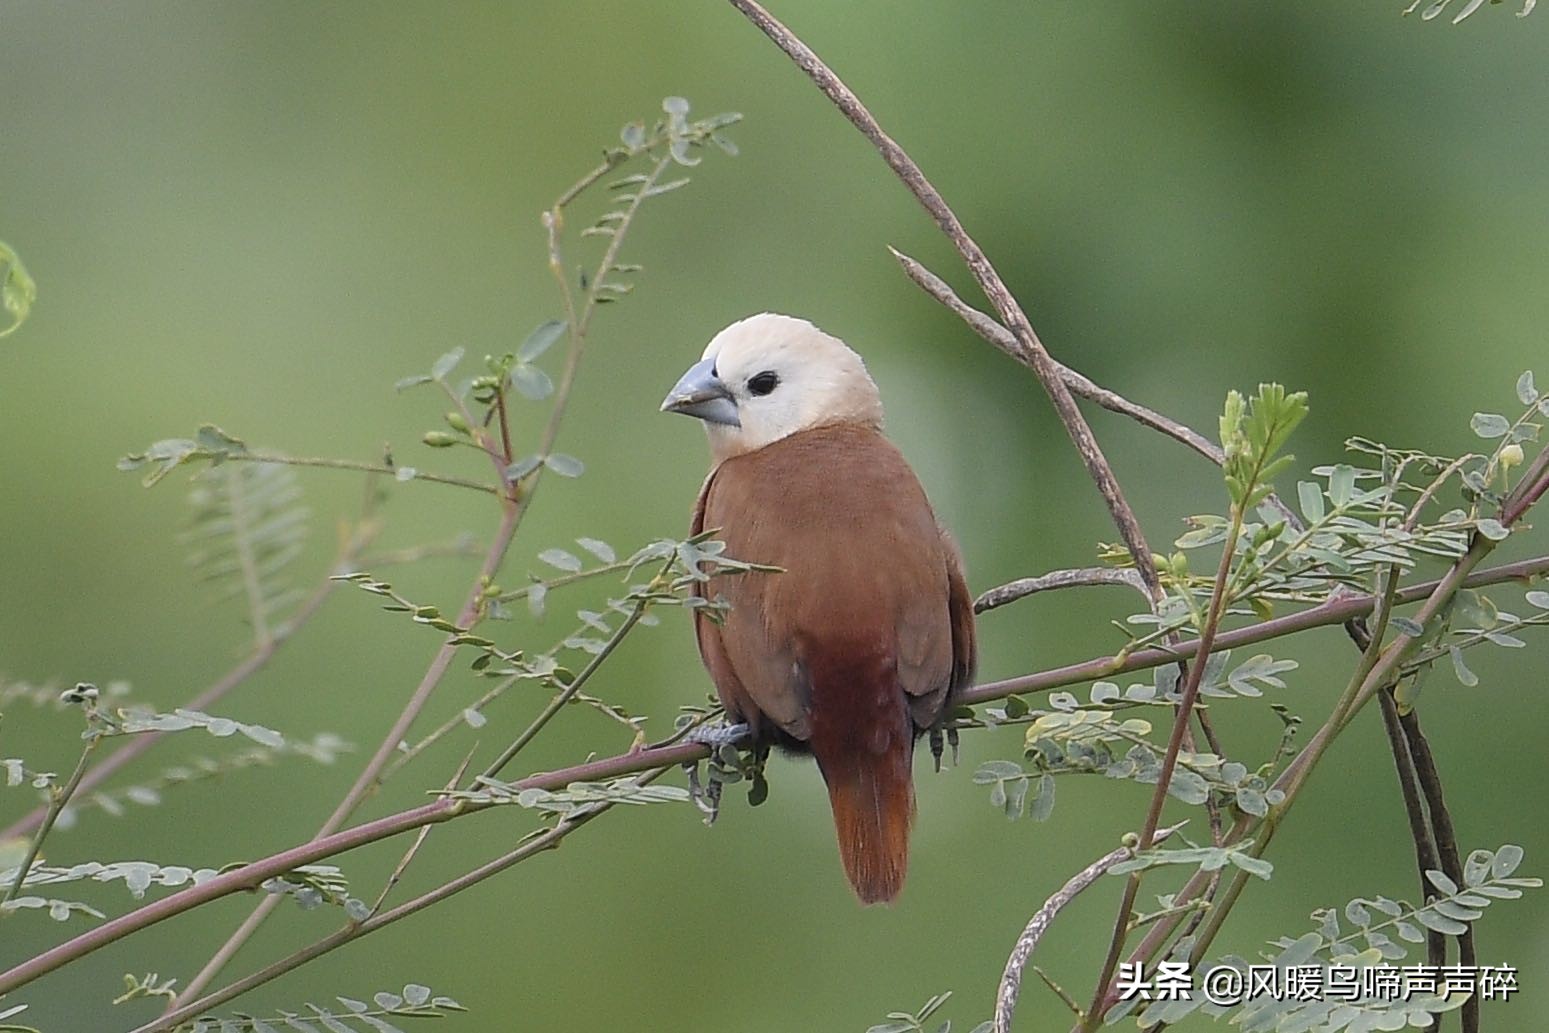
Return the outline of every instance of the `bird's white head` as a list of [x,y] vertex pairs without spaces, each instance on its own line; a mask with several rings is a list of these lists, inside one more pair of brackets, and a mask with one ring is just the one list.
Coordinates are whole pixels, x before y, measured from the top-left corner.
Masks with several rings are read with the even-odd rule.
[[832,423],[856,423],[881,429],[884,417],[879,393],[858,353],[804,319],[763,312],[733,323],[713,337],[700,360],[685,373],[662,403],[661,410],[694,416],[704,421],[715,462],[758,449],[797,432]]

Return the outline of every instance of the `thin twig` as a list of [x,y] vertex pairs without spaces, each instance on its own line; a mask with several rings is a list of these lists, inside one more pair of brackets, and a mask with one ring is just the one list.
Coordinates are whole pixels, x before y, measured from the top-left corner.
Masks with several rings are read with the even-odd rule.
[[[619,626],[568,685],[554,696],[549,703],[524,730],[485,770],[484,777],[493,779],[522,750],[563,707],[573,699],[643,616],[648,605],[645,599],[636,602]],[[668,561],[669,567],[676,559]]]
[[[433,826],[427,825],[419,830],[414,839],[406,850],[385,882],[369,913],[373,915],[381,911],[383,905],[393,888],[397,885],[428,837]],[[462,778],[472,760],[473,750],[464,757],[451,777],[444,783],[443,788],[448,791],[454,790]]]
[[[353,470],[396,477],[399,468],[383,464],[325,457],[304,457],[250,450],[250,451],[223,453],[221,458],[225,461],[266,463],[271,464]],[[459,487],[497,495],[502,494],[502,487],[462,477],[436,474],[417,469],[412,481],[422,481]]]
[[1088,568],[1055,570],[1042,575],[1018,579],[987,590],[976,599],[973,605],[975,613],[983,613],[1040,592],[1081,586],[1112,585],[1128,586],[1138,591],[1150,601],[1143,579],[1134,568]]
[[89,732],[76,766],[66,783],[50,793],[50,800],[46,812],[33,837],[11,883],[0,900],[0,904],[9,903],[15,899],[23,886],[27,875],[37,858],[43,843],[66,804],[80,786],[94,751],[101,740],[101,735]]
[[855,93],[802,41],[754,0],[729,1],[780,48],[878,150],[903,185],[911,192],[953,244],[984,293],[1014,337],[1039,380],[1105,502],[1118,529],[1153,600],[1161,600],[1163,593],[1144,534],[1107,460],[1075,402],[1058,368],[1013,296],[982,249],[967,232],[949,205],[900,145],[887,135]]
[[1500,519],[1503,524],[1510,527],[1549,490],[1549,448],[1542,449],[1503,505]]
[[500,602],[505,603],[526,597],[540,586],[546,591],[607,574],[631,570],[637,565],[630,560],[626,559],[598,567],[558,576],[537,582],[502,593],[499,597]]
[[[657,159],[636,188],[632,199],[621,212],[619,218],[611,227],[611,237],[585,291],[583,304],[577,309],[570,287],[560,248],[560,236],[563,226],[563,210],[583,185],[566,192],[541,218],[549,241],[549,266],[559,288],[566,311],[569,343],[550,414],[541,435],[536,454],[544,458],[549,456],[557,439],[560,423],[566,410],[585,347],[586,335],[599,304],[600,293],[617,263],[623,241],[643,203],[661,175],[672,163],[670,156]],[[547,465],[540,461],[522,485],[523,499],[529,502],[544,474]],[[609,168],[606,162],[581,184],[593,182]]]
[[[1059,375],[1070,391],[1111,411],[1124,415],[1185,445],[1216,465],[1224,460],[1218,445],[1186,426],[1097,384],[1076,370],[1054,361]],[[1018,362],[1028,365],[1028,357],[1010,330],[988,315],[968,304],[943,280],[915,259],[893,248],[888,248],[909,278],[928,294],[959,317],[982,338]]]
[[[994,1033],[1009,1033],[1013,1015],[1019,997],[1024,968],[1037,945],[1058,913],[1077,896],[1115,865],[1134,856],[1136,847],[1126,845],[1111,851],[1073,876],[1035,912],[1024,928],[1007,960],[997,991],[994,1015]],[[1157,831],[1153,843],[1160,843],[1187,823],[1180,823]]]

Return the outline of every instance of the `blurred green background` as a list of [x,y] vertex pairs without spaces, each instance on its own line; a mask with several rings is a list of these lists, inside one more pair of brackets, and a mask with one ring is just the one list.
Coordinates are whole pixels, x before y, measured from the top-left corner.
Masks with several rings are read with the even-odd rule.
[[[213,420],[256,446],[373,460],[390,440],[401,463],[485,477],[472,452],[434,453],[417,444],[443,408],[429,392],[394,395],[391,385],[453,346],[500,353],[559,311],[536,215],[634,118],[654,117],[664,94],[686,95],[699,114],[738,109],[740,158],[709,154],[691,187],[648,206],[623,256],[647,267],[632,298],[600,313],[560,447],[587,462],[581,480],[548,479],[507,565],[506,584],[543,569],[535,554],[584,533],[627,548],[682,531],[706,461],[700,429],[656,405],[714,330],[764,308],[808,316],[863,352],[888,401],[892,432],[963,545],[974,591],[1046,569],[1089,564],[1109,521],[1031,376],[964,330],[901,276],[884,245],[915,254],[979,302],[945,242],[866,144],[762,36],[722,3],[377,5],[9,2],[0,12],[0,237],[18,249],[41,288],[34,318],[0,346],[0,675],[37,682],[128,679],[139,697],[171,708],[214,679],[243,653],[239,608],[213,605],[183,567],[184,475],[148,492],[112,466],[118,455]],[[786,2],[775,9],[846,77],[933,178],[998,265],[1054,354],[1103,383],[1209,432],[1225,390],[1272,378],[1311,392],[1313,413],[1294,443],[1303,468],[1337,460],[1350,433],[1451,454],[1471,448],[1470,412],[1512,408],[1516,374],[1544,358],[1549,313],[1549,94],[1542,15],[1524,20],[1490,7],[1459,27],[1398,17],[1402,4]],[[1019,732],[967,735],[962,767],[921,781],[911,880],[896,908],[860,910],[842,880],[820,782],[811,766],[777,761],[770,804],[753,812],[735,791],[713,831],[688,806],[614,813],[549,854],[250,995],[240,1006],[260,1013],[422,981],[473,1009],[448,1029],[856,1030],[947,988],[963,1030],[986,1016],[1006,952],[1032,909],[1139,820],[1148,792],[1130,784],[1065,781],[1050,822],[1007,824],[968,778],[978,761],[1018,754]],[[272,665],[216,710],[300,736],[336,730],[359,748],[332,768],[297,761],[186,789],[117,819],[91,813],[48,845],[51,861],[139,859],[219,866],[299,842],[327,815],[418,679],[436,639],[344,590]],[[1252,886],[1218,945],[1245,955],[1354,895],[1416,896],[1411,847],[1375,711],[1338,743],[1271,851],[1276,879]],[[1421,702],[1465,849],[1523,842],[1528,874],[1546,871],[1543,641],[1477,657],[1475,690],[1437,674]],[[12,995],[46,1031],[129,1029],[156,1006],[109,1004],[124,971],[187,978],[254,902],[244,897],[155,929]],[[1104,588],[1026,602],[983,618],[981,676],[994,679],[1113,651],[1129,596]],[[1100,411],[1091,419],[1157,546],[1181,532],[1183,515],[1221,508],[1215,473],[1181,448]],[[709,690],[681,612],[631,638],[593,687],[663,728]],[[1493,1029],[1524,1029],[1549,1000],[1549,910],[1541,894],[1495,908],[1480,927],[1480,961],[1522,969],[1520,997],[1485,1011]],[[489,500],[424,483],[393,490],[385,546],[406,546],[494,528]],[[1073,905],[1035,961],[1085,999],[1119,890],[1116,878]],[[435,831],[408,882],[422,889],[505,849],[532,823],[513,809]],[[1341,686],[1354,655],[1336,629],[1274,647],[1304,664],[1277,699],[1314,722]],[[320,577],[362,487],[356,474],[303,473],[315,528],[296,580]],[[76,718],[16,704],[6,715],[0,754],[59,769],[73,761]],[[617,726],[572,709],[526,761],[532,769],[626,746]],[[411,804],[446,779],[476,734],[466,730],[395,780],[363,817]],[[234,976],[332,928],[335,914],[284,909],[240,958]],[[390,574],[408,595],[455,610],[474,562],[445,559]],[[1279,732],[1265,706],[1216,707],[1228,744],[1260,759]],[[585,592],[498,630],[506,645],[546,646]],[[6,923],[0,961],[9,965],[69,931],[31,917]],[[512,694],[478,735],[487,753],[525,723],[539,702]],[[190,733],[158,746],[135,776],[231,745]],[[1019,1029],[1066,1029],[1053,995],[1028,985]],[[362,888],[378,884],[398,855],[391,847],[339,860]],[[429,708],[435,722],[462,709],[481,686],[459,668]],[[121,885],[81,891],[110,912],[129,906]],[[7,821],[32,802],[15,789],[0,800]],[[531,437],[545,410],[529,405],[517,423]]]

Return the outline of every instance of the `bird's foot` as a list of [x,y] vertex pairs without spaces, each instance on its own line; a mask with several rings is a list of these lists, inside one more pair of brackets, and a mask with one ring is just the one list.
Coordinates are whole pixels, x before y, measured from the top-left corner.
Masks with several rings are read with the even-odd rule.
[[704,815],[704,824],[708,826],[713,824],[718,816],[723,782],[713,774],[707,785],[701,782],[699,764],[690,762],[683,765],[686,771],[690,798]]
[[751,732],[750,726],[745,723],[730,724],[722,722],[713,724],[703,724],[692,730],[684,737],[684,741],[705,745],[714,750],[724,746],[740,744]]
[[929,742],[935,770],[939,773],[942,767],[942,760],[945,744],[950,744],[952,751],[952,763],[954,767],[958,766],[959,760],[959,737],[957,727],[949,726],[944,729],[938,726],[930,729],[929,734]]

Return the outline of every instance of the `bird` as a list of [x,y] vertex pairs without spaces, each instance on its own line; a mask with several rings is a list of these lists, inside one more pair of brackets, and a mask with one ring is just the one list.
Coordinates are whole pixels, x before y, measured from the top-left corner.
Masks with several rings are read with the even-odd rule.
[[918,737],[929,730],[939,764],[941,726],[953,697],[971,682],[976,660],[973,609],[957,547],[939,523],[911,466],[883,433],[884,413],[878,389],[857,352],[804,319],[767,312],[746,317],[719,332],[666,396],[660,409],[700,419],[708,435],[712,463],[692,512],[691,535],[712,531],[730,558],[780,568],[778,573],[721,573],[696,587],[703,598],[728,604],[723,613],[694,609],[697,645],[729,723],[745,724],[760,757],[772,747],[813,757],[827,786],[843,869],[861,903],[894,902],[904,883],[915,804],[911,759]]

